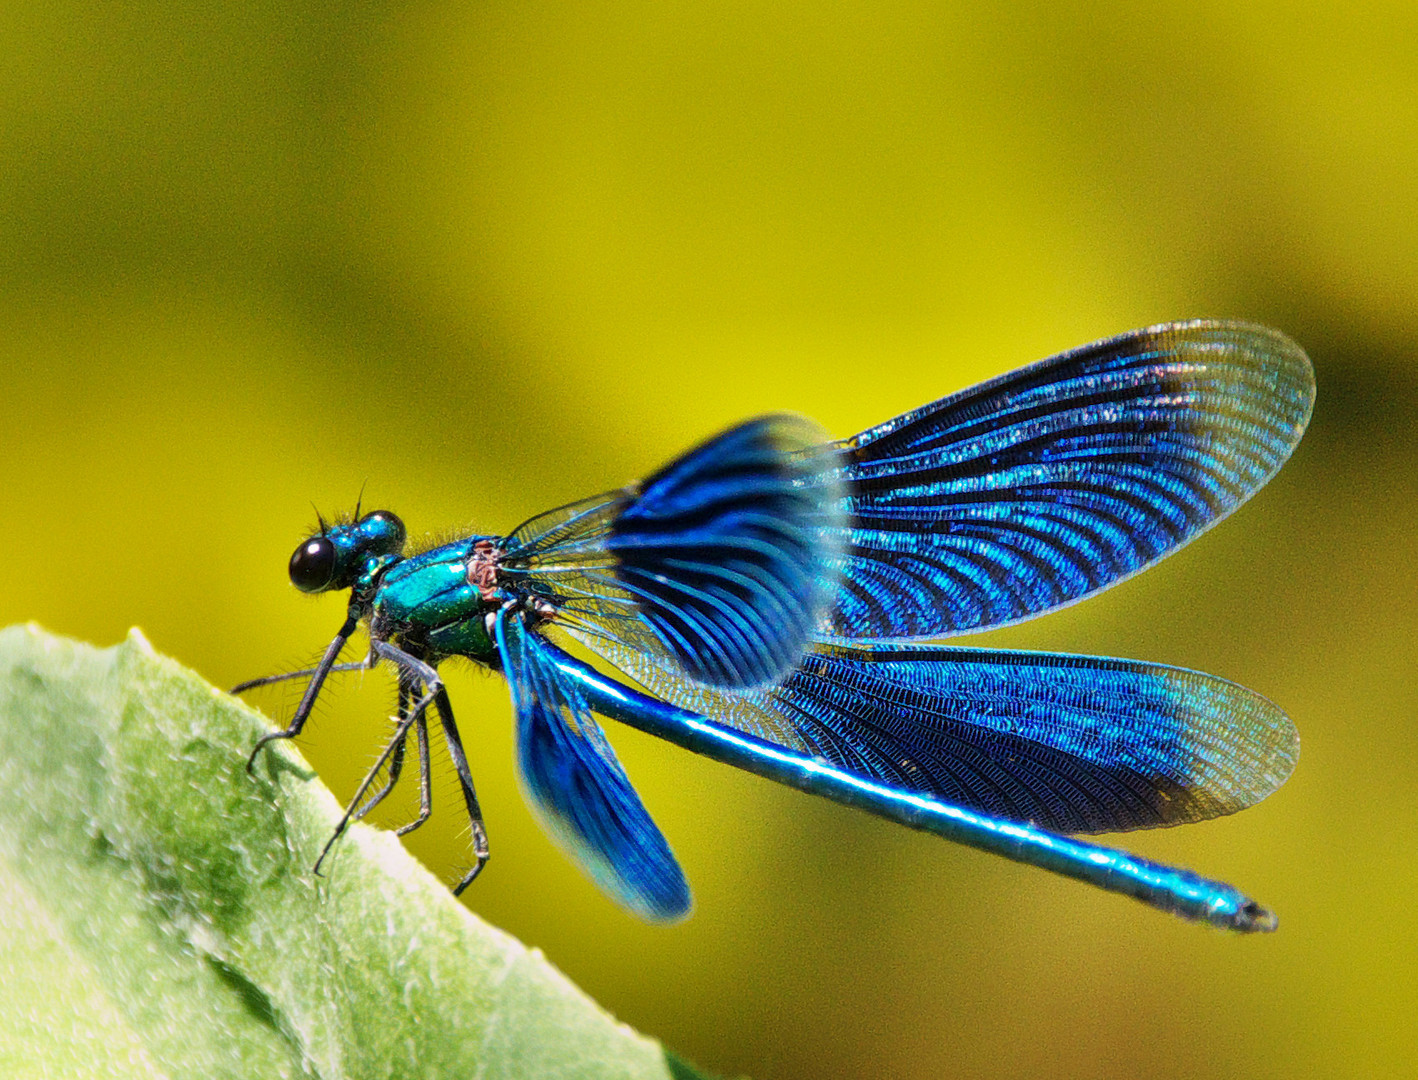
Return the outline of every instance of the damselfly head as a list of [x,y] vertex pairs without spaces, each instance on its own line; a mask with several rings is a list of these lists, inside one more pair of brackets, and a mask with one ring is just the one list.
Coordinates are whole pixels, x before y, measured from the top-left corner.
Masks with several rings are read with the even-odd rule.
[[303,592],[312,593],[350,588],[369,567],[370,560],[399,554],[404,546],[406,534],[403,522],[391,512],[382,510],[369,513],[347,524],[329,525],[322,521],[319,532],[302,542],[294,551],[288,565],[291,582]]

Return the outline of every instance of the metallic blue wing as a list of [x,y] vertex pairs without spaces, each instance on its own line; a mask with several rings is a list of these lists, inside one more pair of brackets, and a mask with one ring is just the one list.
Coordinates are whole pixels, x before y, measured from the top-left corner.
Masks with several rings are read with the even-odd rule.
[[534,518],[513,532],[501,557],[502,580],[511,588],[544,599],[563,623],[669,661],[686,676],[707,685],[734,688],[772,685],[796,666],[811,635],[822,628],[835,594],[845,516],[836,455],[819,428],[796,416],[772,416],[744,423],[687,453],[638,485]]
[[593,710],[695,752],[812,794],[816,794],[915,829],[1136,898],[1159,909],[1238,932],[1271,932],[1279,925],[1275,914],[1232,886],[1123,852],[1041,830],[1031,825],[984,814],[933,797],[886,784],[837,766],[820,756],[779,745],[645,695],[611,679],[548,643],[547,656],[567,681],[579,687]]
[[776,688],[728,695],[687,681],[643,655],[586,641],[656,695],[686,710],[892,788],[1064,833],[1113,832],[1191,822],[1234,812],[1263,799],[1286,780],[1298,757],[1298,735],[1288,718],[1267,699],[1239,685],[1195,671],[1136,661],[1072,655],[898,645],[870,648],[819,645],[808,653],[799,669]]
[[837,639],[915,639],[941,637],[1018,621],[1082,598],[1139,571],[1195,537],[1254,494],[1288,458],[1308,422],[1315,392],[1312,367],[1300,347],[1279,332],[1240,322],[1194,321],[1139,330],[1072,350],[909,412],[839,444],[851,520],[843,532],[849,555],[830,629]]
[[687,917],[691,907],[688,885],[668,845],[637,796],[612,749],[587,706],[580,686],[567,680],[547,657],[545,642],[524,627],[523,615],[503,609],[496,615],[495,632],[501,662],[510,687],[516,718],[519,774],[529,802],[548,831],[601,889],[638,916],[657,922]]

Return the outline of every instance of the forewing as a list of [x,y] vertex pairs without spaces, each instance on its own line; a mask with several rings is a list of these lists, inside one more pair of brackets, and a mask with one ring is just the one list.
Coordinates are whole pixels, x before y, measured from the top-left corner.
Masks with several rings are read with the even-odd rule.
[[797,416],[769,416],[740,425],[680,457],[641,484],[530,520],[510,537],[501,562],[504,583],[550,603],[559,624],[659,657],[693,680],[716,687],[737,688],[770,685],[794,669],[811,635],[822,630],[836,594],[846,513],[837,457],[819,428]]
[[1081,347],[917,409],[841,443],[851,519],[843,533],[849,556],[830,629],[837,638],[886,640],[940,637],[1018,621],[1082,598],[1138,571],[1189,541],[1252,496],[1288,458],[1308,423],[1314,396],[1313,369],[1300,347],[1276,331],[1244,323],[1199,321],[1152,327]]
[[692,905],[686,880],[666,841],[650,817],[575,685],[566,681],[544,655],[539,637],[525,628],[522,614],[500,611],[496,623],[497,646],[511,692],[516,717],[518,770],[527,799],[548,831],[601,889],[635,914],[653,921],[671,921],[686,917]]
[[1194,671],[1136,661],[1056,654],[909,646],[862,648],[823,645],[808,652],[800,669],[774,689],[727,695],[686,681],[640,654],[609,650],[606,655],[658,696],[719,723],[838,766],[858,776],[994,815],[1065,833],[1113,832],[1191,822],[1235,812],[1266,797],[1286,780],[1298,757],[1298,735],[1288,718],[1271,702],[1242,686]]

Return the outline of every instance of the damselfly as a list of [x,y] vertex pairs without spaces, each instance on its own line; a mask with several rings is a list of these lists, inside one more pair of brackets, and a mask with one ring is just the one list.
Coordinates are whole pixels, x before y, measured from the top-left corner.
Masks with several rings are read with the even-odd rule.
[[[521,784],[542,821],[602,889],[642,918],[670,921],[687,915],[691,898],[682,872],[594,718],[606,716],[715,759],[947,838],[1130,895],[1165,910],[1242,931],[1274,929],[1275,915],[1229,886],[1069,836],[1162,826],[1226,815],[1264,798],[1286,780],[1298,756],[1298,736],[1287,717],[1262,696],[1216,677],[1157,664],[1083,656],[954,648],[914,643],[1016,622],[1078,600],[1139,571],[1190,540],[1252,496],[1290,456],[1310,417],[1315,385],[1308,357],[1283,334],[1243,323],[1198,321],[1146,328],[1070,351],[946,398],[834,444],[808,420],[782,414],[749,421],[686,453],[646,480],[533,518],[506,535],[476,535],[413,551],[398,517],[384,510],[321,524],[290,558],[289,577],[302,592],[350,591],[346,619],[315,669],[244,683],[238,691],[289,677],[310,677],[290,724],[257,743],[299,735],[329,673],[391,664],[399,676],[396,727],[325,848],[394,789],[411,740],[418,751],[421,809],[404,834],[430,816],[430,715],[442,730],[471,823],[473,866],[454,888],[464,890],[488,859],[487,833],[439,664],[460,655],[503,673],[511,689]],[[613,680],[565,650],[569,638],[610,662],[645,690]],[[336,662],[360,623],[371,645],[362,662]]]

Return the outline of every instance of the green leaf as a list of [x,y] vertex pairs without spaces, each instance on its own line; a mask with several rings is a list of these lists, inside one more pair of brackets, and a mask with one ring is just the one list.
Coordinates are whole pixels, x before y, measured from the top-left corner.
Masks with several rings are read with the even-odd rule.
[[245,771],[246,756],[266,725],[257,714],[153,650],[138,632],[107,651],[54,637],[32,626],[0,630],[0,1076],[86,1078],[416,1077],[684,1078],[696,1075],[654,1042],[617,1023],[539,955],[467,912],[388,835],[359,825],[339,845],[330,876],[314,878],[309,869],[339,815],[335,801],[290,746],[277,746],[252,778]]

